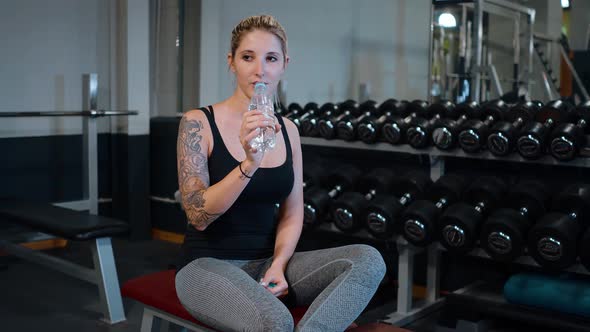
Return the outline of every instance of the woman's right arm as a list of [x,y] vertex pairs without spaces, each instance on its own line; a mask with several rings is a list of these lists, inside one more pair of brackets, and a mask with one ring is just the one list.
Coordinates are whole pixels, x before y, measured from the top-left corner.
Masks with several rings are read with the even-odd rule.
[[[231,207],[248,183],[250,179],[242,174],[239,168],[235,168],[220,181],[214,185],[210,187],[208,167],[208,142],[204,135],[204,130],[211,130],[203,127],[209,124],[205,115],[199,111],[185,113],[180,122],[177,146],[177,161],[179,188],[182,198],[182,203],[189,223],[201,231],[206,229],[210,224]],[[241,167],[246,175],[252,176],[259,166],[261,158],[252,158],[252,153],[247,153],[248,158],[242,162]],[[248,126],[243,125],[241,132],[241,141],[247,143],[257,134],[256,127],[260,122],[252,120]],[[252,119],[259,120],[255,111],[248,115]]]

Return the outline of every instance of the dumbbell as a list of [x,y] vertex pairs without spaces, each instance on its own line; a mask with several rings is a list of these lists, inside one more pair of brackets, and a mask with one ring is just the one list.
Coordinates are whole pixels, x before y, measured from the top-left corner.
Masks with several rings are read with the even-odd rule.
[[459,254],[468,252],[474,247],[480,233],[479,229],[487,214],[495,208],[501,200],[506,190],[507,185],[498,177],[479,177],[470,185],[464,193],[464,202],[455,203],[447,208],[441,216],[439,222],[439,232],[441,244],[450,252]]
[[533,101],[523,101],[512,107],[506,117],[506,121],[500,121],[494,125],[487,139],[487,145],[489,150],[493,155],[500,156],[505,156],[512,152],[515,148],[520,131],[524,124],[531,120],[540,109],[542,107],[542,103]]
[[556,212],[545,214],[530,230],[528,234],[528,252],[539,265],[552,269],[564,269],[575,263],[577,255],[579,240],[588,224],[590,201],[590,186],[578,184],[574,184],[567,187],[561,192],[554,197],[552,204],[552,210]]
[[326,219],[330,213],[330,206],[332,201],[344,192],[352,189],[354,183],[361,173],[358,168],[348,165],[344,165],[338,167],[327,173],[319,179],[319,185],[306,190],[304,197],[304,224],[311,227],[318,224],[321,220]]
[[427,195],[430,200],[418,200],[409,205],[404,212],[402,216],[401,231],[402,236],[409,242],[417,246],[426,246],[433,242],[438,236],[438,221],[440,213],[459,200],[465,187],[465,183],[464,179],[455,175],[446,174],[440,177],[430,188]]
[[459,118],[452,118],[450,115],[442,119],[436,123],[432,131],[432,139],[434,146],[441,150],[452,150],[457,144],[457,136],[462,129],[465,122],[469,119],[480,119],[482,116],[481,108],[477,102],[472,101],[470,102],[463,102],[456,105],[454,114]]
[[375,119],[379,116],[378,110],[376,106],[376,102],[373,100],[367,100],[359,105],[359,110],[361,113],[358,117],[354,118],[348,118],[344,120],[339,121],[336,125],[336,134],[337,138],[344,140],[349,141],[355,140],[357,136],[357,129],[359,124],[363,121],[369,121]]
[[320,180],[325,176],[325,169],[323,165],[318,162],[313,162],[311,163],[305,163],[303,167],[302,176],[303,174],[303,184],[302,182],[304,192],[309,189],[320,184]]
[[370,201],[378,195],[382,195],[391,191],[395,178],[391,169],[380,168],[376,168],[360,178],[355,185],[355,191],[346,192],[333,202],[332,207],[332,219],[335,226],[343,232],[353,232],[357,230],[365,224],[366,209]]
[[548,190],[544,184],[537,181],[522,181],[509,192],[507,201],[509,208],[503,208],[493,211],[482,227],[480,239],[480,245],[493,259],[506,262],[512,261],[523,254],[526,243],[527,233],[537,219],[545,213],[545,207],[548,206],[550,195]]
[[410,123],[406,132],[407,142],[414,148],[418,149],[430,146],[432,142],[432,131],[437,127],[437,123],[440,122],[441,118],[457,118],[455,111],[455,105],[451,101],[445,100],[430,105],[426,113],[430,115],[434,115],[430,120],[421,116],[417,116],[411,119]]
[[575,116],[576,123],[563,123],[557,126],[551,135],[550,151],[554,158],[563,161],[568,161],[575,158],[582,147],[586,146],[586,135],[590,132],[589,128],[590,116],[590,100],[576,107]]
[[299,114],[289,117],[287,118],[291,119],[294,124],[299,128],[302,120],[306,119],[307,118],[317,116],[319,112],[319,108],[317,103],[313,102],[310,102],[305,105],[303,110],[304,111]]
[[341,113],[336,115],[321,119],[318,123],[320,135],[321,136],[326,139],[332,139],[336,137],[336,125],[338,122],[354,118],[360,116],[360,111],[357,105],[344,104],[346,105],[339,105],[339,109],[343,109]]
[[523,127],[516,144],[517,150],[522,157],[529,159],[536,159],[541,157],[544,153],[547,142],[552,129],[558,124],[564,122],[570,116],[573,106],[568,102],[559,99],[550,102],[543,106],[540,111],[535,114],[534,121],[530,121]]
[[482,107],[482,111],[485,117],[485,120],[475,119],[470,119],[466,121],[458,136],[458,140],[459,144],[464,151],[470,153],[475,153],[485,148],[487,138],[489,135],[489,131],[494,123],[504,118],[508,110],[506,103],[500,99],[499,99],[486,102]]
[[381,114],[379,118],[376,119],[371,117],[360,122],[358,126],[358,136],[360,140],[366,143],[373,143],[378,140],[379,136],[382,131],[383,126],[387,123],[390,123],[394,121],[394,115],[397,111],[400,106],[401,108],[401,103],[395,99],[388,99],[378,106],[378,113]]
[[399,218],[404,208],[409,204],[422,196],[432,183],[430,177],[422,172],[416,171],[412,171],[401,177],[396,178],[391,188],[393,195],[380,195],[370,202],[367,208],[366,225],[369,232],[374,236],[378,238],[389,238],[398,227],[399,222]]
[[286,113],[280,115],[282,115],[282,116],[290,119],[300,114],[303,114],[304,110],[302,106],[301,108],[301,105],[297,103],[290,103],[286,111]]
[[312,116],[300,119],[300,124],[299,128],[301,136],[314,137],[319,136],[319,126],[318,124],[320,120],[329,118],[337,115],[341,113],[342,111],[338,106],[332,103],[325,103],[320,107],[319,112],[317,112]]
[[584,234],[581,241],[580,242],[580,247],[579,251],[580,261],[585,268],[589,271],[590,271],[590,228],[588,228]]
[[427,113],[428,109],[428,102],[421,100],[413,100],[412,102],[402,101],[400,107],[398,107],[397,112],[392,118],[390,122],[385,123],[382,128],[382,135],[385,140],[386,141],[392,144],[398,144],[405,141],[405,134],[413,117],[422,116],[426,118],[430,118],[430,115]]

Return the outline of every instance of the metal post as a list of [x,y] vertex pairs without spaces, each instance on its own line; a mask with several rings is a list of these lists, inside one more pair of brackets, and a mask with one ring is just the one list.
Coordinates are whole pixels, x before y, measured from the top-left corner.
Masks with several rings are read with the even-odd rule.
[[414,260],[414,252],[409,248],[409,244],[403,239],[398,239],[397,244],[399,257],[398,272],[398,282],[397,305],[397,313],[407,314],[412,310],[413,304],[412,300],[413,282]]
[[440,287],[440,263],[441,253],[438,248],[438,244],[433,244],[428,247],[427,252],[427,290],[426,299],[427,303],[431,303],[436,301],[439,299]]
[[527,85],[527,90],[530,97],[532,89],[532,83],[533,63],[534,57],[533,59],[534,47],[534,27],[536,11],[531,9],[528,13],[528,64],[526,73]]
[[[83,118],[83,165],[84,187],[84,196],[88,199],[89,209],[89,214],[98,215],[98,176],[97,127],[97,117],[88,116]],[[97,99],[98,85],[96,73],[83,74],[83,110],[88,111],[98,111]]]
[[521,15],[517,13],[514,23],[513,45],[514,49],[513,68],[513,77],[514,81],[512,87],[513,91],[518,95],[519,83],[519,73],[520,67],[519,69],[520,57],[520,25]]
[[428,73],[427,100],[431,103],[433,102],[432,97],[432,86],[433,74],[432,70],[433,64],[432,65],[433,59],[433,36],[434,16],[433,18],[434,12],[434,6],[431,2],[430,10],[429,43],[429,54],[428,59],[429,63],[428,68]]
[[101,304],[101,309],[104,314],[104,319],[110,324],[114,324],[126,320],[122,300],[114,257],[110,238],[97,238],[92,248],[92,251],[97,283],[99,290],[99,296]]
[[473,100],[480,102],[481,84],[481,72],[482,60],[483,26],[483,0],[475,0],[474,20],[475,22],[475,66],[474,64],[475,71],[473,89],[474,89],[473,96],[474,96]]

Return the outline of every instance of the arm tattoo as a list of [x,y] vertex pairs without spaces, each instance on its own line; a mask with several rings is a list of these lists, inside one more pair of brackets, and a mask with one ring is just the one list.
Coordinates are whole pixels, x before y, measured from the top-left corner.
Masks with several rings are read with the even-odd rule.
[[200,121],[190,120],[183,117],[180,124],[177,144],[178,172],[179,188],[183,198],[182,200],[189,223],[198,229],[204,229],[221,214],[209,213],[204,209],[205,203],[204,193],[209,184],[209,178],[207,157],[201,147],[203,123]]

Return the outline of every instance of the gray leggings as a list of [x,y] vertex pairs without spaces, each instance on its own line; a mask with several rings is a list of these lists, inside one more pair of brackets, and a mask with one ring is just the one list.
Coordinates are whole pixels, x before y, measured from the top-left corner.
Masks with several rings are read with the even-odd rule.
[[385,273],[386,268],[382,257],[376,249],[367,245],[356,244],[342,247],[294,253],[284,274],[289,285],[289,296],[293,296],[296,306],[310,306],[299,324],[295,328],[291,314],[283,303],[257,282],[263,277],[271,262],[272,258],[248,261],[228,261],[211,258],[198,258],[181,269],[176,276],[176,290],[181,303],[194,317],[212,327],[224,331],[294,331],[344,331],[362,312],[376,291]]

